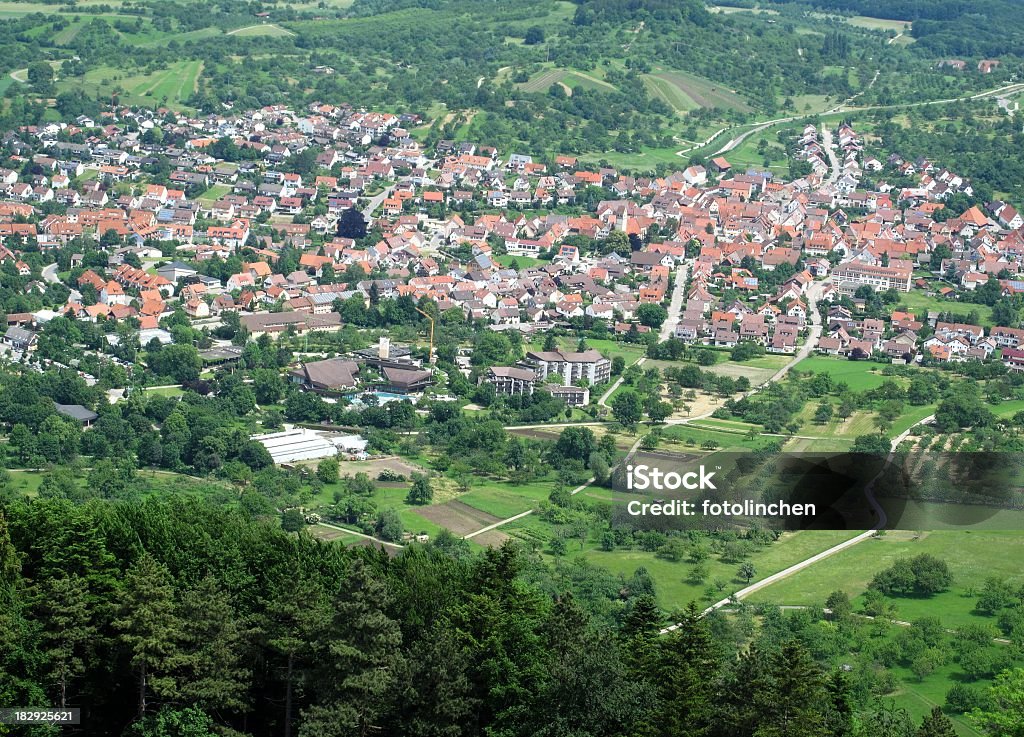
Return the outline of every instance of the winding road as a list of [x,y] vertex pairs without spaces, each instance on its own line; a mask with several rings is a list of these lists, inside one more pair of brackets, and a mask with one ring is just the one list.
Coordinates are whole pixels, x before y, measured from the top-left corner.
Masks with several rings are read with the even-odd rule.
[[[922,101],[853,107],[849,105],[874,85],[880,74],[880,70],[876,70],[875,74],[865,89],[847,98],[841,103],[827,110],[777,118],[744,125],[754,125],[750,129],[736,135],[709,156],[719,156],[735,149],[751,136],[777,124],[807,119],[816,116],[832,114],[839,112],[861,112],[884,109],[894,109],[935,105],[980,99],[996,95],[1024,91],[1024,83],[1010,83],[997,88],[959,97]],[[735,127],[719,129],[703,142],[675,152],[681,157],[692,151],[706,147],[721,135],[731,130],[735,130]]]

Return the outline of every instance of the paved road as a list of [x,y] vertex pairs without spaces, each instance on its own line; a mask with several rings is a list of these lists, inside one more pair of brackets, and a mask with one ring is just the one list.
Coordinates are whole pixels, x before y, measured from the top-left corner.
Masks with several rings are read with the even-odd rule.
[[377,195],[370,199],[367,205],[361,212],[368,223],[373,219],[373,213],[380,207],[384,200],[388,198],[395,188],[395,185],[391,185]]
[[823,286],[827,282],[813,282],[806,294],[811,323],[808,338],[791,360],[776,372],[762,387],[769,383],[776,382],[784,378],[793,367],[806,358],[816,349],[822,333],[822,325],[816,302]]
[[[674,287],[667,312],[667,316],[660,329],[659,339],[662,343],[671,337],[675,327],[678,323],[685,301],[685,289],[689,268],[688,264],[684,263],[678,266],[675,276]],[[607,401],[624,380],[620,377],[615,380],[598,400],[598,405],[602,407],[608,407]],[[648,359],[645,355],[635,361],[633,365],[642,366]]]
[[836,145],[832,135],[831,130],[826,123],[822,123],[821,127],[822,135],[822,141],[829,163],[829,174],[822,184],[822,188],[829,187],[835,184],[839,177],[841,172],[840,164],[835,149]]
[[686,288],[689,266],[685,262],[679,265],[675,273],[674,287],[667,313],[667,317],[660,328],[659,341],[663,342],[669,339],[678,323],[685,302]]
[[797,119],[793,116],[774,119],[760,123],[755,127],[731,139],[712,155],[718,156],[728,152],[739,146],[748,137],[778,123],[790,122]]
[[[987,97],[998,94],[1024,90],[1024,83],[1012,83],[1001,87],[962,97],[915,102],[898,103],[858,107],[848,107],[850,102],[863,94],[863,90],[847,99],[842,103],[818,115],[835,113],[840,111],[857,112],[884,109],[893,109],[943,104]],[[718,156],[733,150],[749,137],[775,124],[801,120],[811,117],[807,113],[793,116],[783,117],[757,123],[753,128],[734,137],[710,156]],[[693,150],[707,145],[728,129],[721,129],[703,143],[677,152],[680,156]],[[878,70],[867,88],[872,86],[879,76]]]
[[[829,557],[872,537],[886,524],[887,518],[884,510],[874,497],[873,490],[874,486],[881,473],[870,481],[865,488],[865,495],[878,516],[878,523],[871,529],[823,551],[737,591],[732,595],[713,604],[704,610],[704,615],[723,607],[735,600],[740,600],[747,596]],[[893,456],[899,444],[909,436],[913,427],[929,423],[934,419],[934,414],[922,419],[892,440],[889,458]],[[661,630],[659,634],[666,634],[679,628],[679,624],[674,624]]]
[[[42,276],[45,281],[52,284],[63,284],[57,274],[58,264],[54,263],[43,268],[42,272]],[[82,294],[77,290],[71,289],[69,297],[70,301],[82,302]]]

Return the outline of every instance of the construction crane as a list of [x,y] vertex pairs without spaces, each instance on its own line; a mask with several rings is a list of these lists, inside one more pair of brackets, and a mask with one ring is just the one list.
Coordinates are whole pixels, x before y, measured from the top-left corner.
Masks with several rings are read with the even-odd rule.
[[428,358],[428,364],[433,365],[434,363],[434,355],[433,351],[434,341],[434,328],[435,322],[434,317],[418,307],[415,307],[416,311],[428,319],[430,324]]

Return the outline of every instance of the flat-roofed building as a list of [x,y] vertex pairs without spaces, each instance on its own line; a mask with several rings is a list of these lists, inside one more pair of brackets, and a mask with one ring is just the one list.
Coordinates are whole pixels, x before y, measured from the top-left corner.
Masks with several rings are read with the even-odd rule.
[[263,445],[270,454],[275,464],[287,463],[305,460],[313,460],[335,456],[338,451],[338,447],[327,438],[312,430],[296,428],[288,431],[252,436],[251,439]]
[[556,376],[560,379],[559,383],[566,386],[573,385],[583,378],[592,386],[608,381],[611,374],[611,361],[603,356],[595,350],[591,349],[580,352],[575,352],[558,350],[552,351],[528,352],[525,361],[536,373],[539,380],[545,380],[549,383],[556,383]]
[[833,271],[833,280],[839,284],[842,292],[845,284],[851,282],[857,285],[870,285],[877,291],[883,291],[893,289],[904,292],[910,292],[913,268],[909,262],[905,263],[897,262],[888,266],[875,265],[856,261],[850,261],[838,265]]

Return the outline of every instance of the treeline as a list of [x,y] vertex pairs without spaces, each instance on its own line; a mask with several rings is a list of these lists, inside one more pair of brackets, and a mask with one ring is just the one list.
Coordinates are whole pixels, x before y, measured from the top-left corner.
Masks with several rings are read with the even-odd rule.
[[[848,672],[818,663],[813,654],[824,624],[810,611],[784,617],[775,609],[756,630],[749,610],[737,618],[701,617],[694,607],[672,618],[680,624],[671,635],[658,635],[666,621],[649,593],[637,594],[626,587],[575,592],[581,569],[560,575],[511,544],[475,556],[449,536],[390,558],[378,552],[322,543],[201,502],[180,500],[74,505],[64,501],[40,500],[0,506],[0,696],[6,704],[81,706],[84,729],[95,735],[367,735],[645,736],[790,734],[868,737],[893,720],[893,710],[870,700],[878,681],[871,668]],[[617,601],[616,616],[606,620],[591,613],[597,599]],[[895,737],[947,733],[918,731],[902,712],[901,728],[884,732]]]
[[952,55],[996,56],[1009,53],[1019,55],[1024,51],[1024,33],[1020,28],[1020,4],[1010,0],[976,0],[968,4],[957,0],[930,0],[926,3],[915,0],[782,0],[769,0],[774,3],[798,2],[815,8],[865,16],[913,22],[912,33],[917,42],[918,50],[931,55]]

